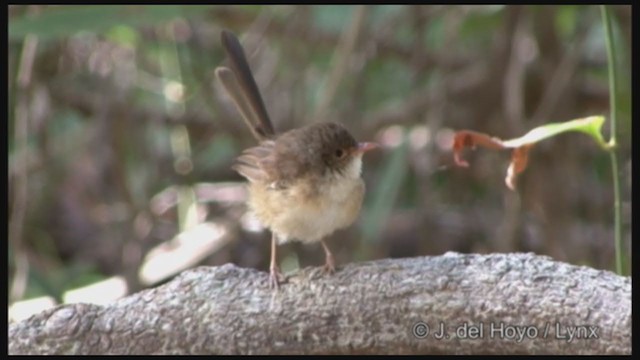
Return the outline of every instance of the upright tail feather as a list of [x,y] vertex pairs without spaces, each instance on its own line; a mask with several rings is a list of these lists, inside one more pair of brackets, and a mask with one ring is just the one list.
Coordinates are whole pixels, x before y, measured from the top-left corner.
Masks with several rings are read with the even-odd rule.
[[261,141],[273,137],[275,131],[246,58],[244,51],[239,41],[235,35],[229,31],[223,30],[221,36],[221,42],[230,61],[230,69],[225,67],[217,67],[215,73],[233,100],[242,116],[256,138]]

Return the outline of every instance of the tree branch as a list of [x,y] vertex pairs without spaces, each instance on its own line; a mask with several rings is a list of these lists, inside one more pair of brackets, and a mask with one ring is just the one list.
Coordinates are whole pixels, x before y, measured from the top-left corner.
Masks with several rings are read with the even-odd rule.
[[[201,267],[184,272],[167,284],[137,293],[106,306],[79,304],[63,305],[9,326],[9,354],[16,354],[310,354],[523,354],[631,354],[631,279],[605,271],[553,261],[549,258],[532,254],[513,254],[469,255],[448,253],[442,256],[383,260],[345,265],[332,276],[323,275],[320,268],[305,268],[291,275],[278,293],[268,289],[268,273],[227,264],[219,267]],[[425,330],[424,323],[430,327],[430,332],[422,339],[413,334]],[[449,338],[436,339],[442,323]]]

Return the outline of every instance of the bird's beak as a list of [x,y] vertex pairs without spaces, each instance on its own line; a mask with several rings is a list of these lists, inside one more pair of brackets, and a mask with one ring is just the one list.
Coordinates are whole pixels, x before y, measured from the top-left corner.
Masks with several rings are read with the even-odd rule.
[[358,143],[358,146],[356,150],[356,153],[364,153],[377,148],[381,146],[380,145],[376,143],[370,142],[361,142],[363,143]]

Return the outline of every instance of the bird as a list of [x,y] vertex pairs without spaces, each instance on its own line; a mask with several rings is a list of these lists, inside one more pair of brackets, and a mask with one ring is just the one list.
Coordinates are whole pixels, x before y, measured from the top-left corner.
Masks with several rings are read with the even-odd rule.
[[241,116],[259,144],[245,150],[237,157],[232,169],[248,181],[247,206],[261,224],[271,231],[271,249],[269,287],[278,289],[284,279],[277,262],[277,246],[291,241],[297,241],[307,244],[320,242],[325,254],[324,272],[330,274],[335,272],[335,260],[325,240],[327,236],[354,223],[360,213],[365,193],[365,184],[361,175],[363,154],[380,146],[373,142],[358,142],[344,125],[335,121],[320,121],[280,133],[275,131],[239,40],[230,30],[221,31],[221,44],[228,58],[230,67],[218,66],[215,70],[215,75],[234,103]]

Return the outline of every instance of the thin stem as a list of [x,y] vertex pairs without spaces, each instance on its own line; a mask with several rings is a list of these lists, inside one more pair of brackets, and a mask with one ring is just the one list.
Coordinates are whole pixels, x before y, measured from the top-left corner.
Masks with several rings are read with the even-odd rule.
[[601,10],[604,26],[607,51],[609,80],[610,106],[610,132],[609,148],[611,159],[612,173],[612,177],[614,188],[614,240],[615,252],[616,272],[622,276],[623,271],[621,220],[621,208],[618,163],[616,154],[617,134],[617,87],[616,60],[615,43],[614,45],[611,23],[611,17],[609,7],[605,5],[601,5]]
[[622,256],[621,212],[621,208],[620,193],[618,177],[618,162],[615,150],[611,149],[610,152],[611,163],[613,175],[614,197],[614,239],[615,253],[616,271],[619,275],[623,275],[623,264],[624,260]]
[[607,52],[608,63],[610,102],[610,113],[611,119],[610,123],[611,137],[609,144],[612,147],[616,145],[617,135],[617,82],[616,61],[615,44],[614,44],[610,18],[611,18],[610,12],[608,6],[603,5],[601,6],[604,26]]

